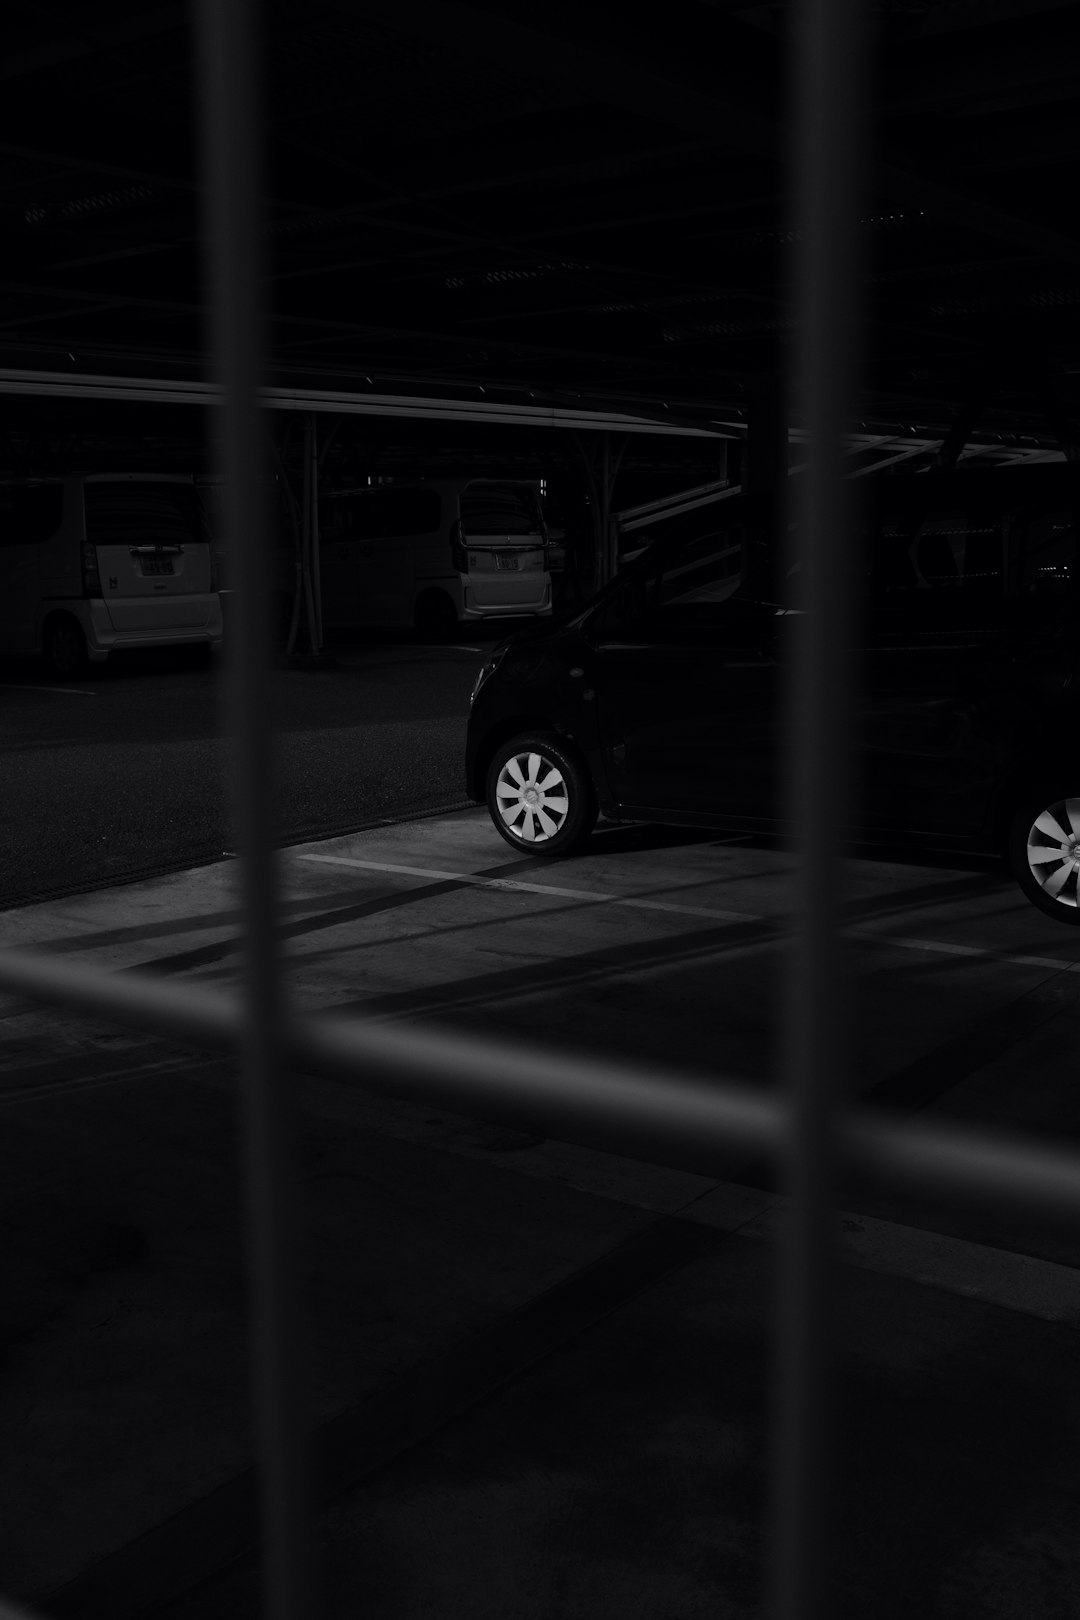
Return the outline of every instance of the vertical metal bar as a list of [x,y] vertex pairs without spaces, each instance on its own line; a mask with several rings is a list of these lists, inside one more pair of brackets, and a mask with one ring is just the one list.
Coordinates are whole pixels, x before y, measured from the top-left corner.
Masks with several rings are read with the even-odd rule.
[[843,1007],[837,922],[840,876],[840,831],[847,811],[852,566],[849,484],[843,480],[843,433],[856,398],[857,219],[860,188],[862,49],[856,37],[863,0],[801,0],[794,13],[792,164],[801,211],[795,295],[798,337],[792,404],[808,429],[809,457],[795,496],[803,614],[798,617],[789,696],[792,724],[787,790],[803,830],[797,900],[797,928],[786,1009],[784,1069],[791,1115],[785,1157],[792,1208],[781,1251],[777,1311],[773,1533],[770,1567],[772,1620],[823,1620],[831,1608],[834,1402],[834,1141],[843,1070]]
[[318,493],[320,464],[317,429],[318,416],[311,412],[311,508],[310,523],[312,586],[315,620],[316,651],[321,652],[323,647],[323,620],[321,586],[321,559],[320,550]]
[[599,482],[602,573],[602,583],[606,583],[616,576],[615,543],[610,519],[611,499],[611,467],[610,434],[606,431],[601,434],[601,449]]
[[288,1090],[280,1059],[280,998],[272,811],[273,781],[267,674],[271,639],[267,579],[269,516],[258,399],[262,373],[262,204],[260,40],[255,0],[199,0],[196,9],[207,272],[215,368],[226,392],[222,416],[227,528],[237,585],[229,686],[234,757],[234,796],[245,926],[244,984],[245,1024],[242,1046],[242,1123],[255,1416],[259,1451],[265,1614],[276,1620],[309,1620],[312,1611],[308,1551],[308,1475],[301,1392],[300,1298]]
[[312,453],[313,417],[311,413],[305,413],[303,427],[301,552],[308,632],[308,649],[312,654],[319,651],[318,633],[313,578],[312,545],[312,489],[313,467]]

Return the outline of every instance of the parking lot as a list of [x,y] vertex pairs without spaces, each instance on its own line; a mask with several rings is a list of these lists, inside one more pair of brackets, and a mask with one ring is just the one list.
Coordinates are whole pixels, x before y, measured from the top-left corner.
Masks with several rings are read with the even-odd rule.
[[[6,661],[0,673],[0,908],[82,887],[216,859],[232,842],[223,682],[226,664],[200,670],[178,668],[170,653],[130,655],[74,684],[51,679],[34,660]],[[273,671],[271,699],[280,750],[276,821],[281,837],[297,839],[463,802],[462,758],[469,689],[483,654],[475,638],[439,647],[402,636],[341,645],[331,667],[280,666]]]
[[[598,1616],[758,1612],[771,1240],[784,1209],[763,1166],[733,1160],[718,1180],[579,1148],[334,1082],[299,1078],[312,1333],[310,1394],[319,1427],[328,1613],[353,1613],[358,1590],[371,1614],[552,1615],[566,1602]],[[0,1406],[7,1457],[3,1588],[59,1614],[146,1614],[186,1586],[172,1616],[252,1613],[251,1493],[234,1078],[230,1065],[146,1036],[68,1019],[8,997],[0,1010],[6,1070],[2,1182],[13,1280],[5,1291],[14,1344]],[[582,1050],[774,1083],[777,1002],[787,957],[795,855],[765,840],[603,824],[577,860],[515,859],[478,808],[295,845],[280,854],[287,981],[297,1006],[514,1036],[558,1052]],[[1065,1614],[1076,1570],[1078,1255],[1073,1240],[956,1213],[866,1204],[844,1215],[843,1614]],[[1061,1141],[1080,1121],[1072,1079],[1080,937],[1040,916],[992,864],[864,851],[849,861],[845,916],[855,1089],[867,1104],[933,1112]],[[109,966],[228,986],[240,966],[235,863],[228,860],[6,913],[6,940]],[[479,1559],[490,1573],[480,1587],[466,1575]],[[633,1528],[650,1517],[647,1557]]]

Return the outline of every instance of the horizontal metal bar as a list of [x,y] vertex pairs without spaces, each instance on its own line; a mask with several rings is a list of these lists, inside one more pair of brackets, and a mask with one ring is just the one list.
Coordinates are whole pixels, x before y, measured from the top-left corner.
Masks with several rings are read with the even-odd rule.
[[[615,1133],[629,1146],[653,1139],[665,1153],[691,1155],[702,1166],[713,1163],[717,1141],[748,1152],[760,1152],[778,1139],[780,1124],[779,1108],[767,1095],[739,1083],[709,1084],[672,1072],[593,1060],[492,1039],[373,1023],[325,1013],[291,1021],[282,1035],[287,1059],[306,1072],[370,1083],[403,1097],[453,1106],[512,1124],[543,1122],[553,1133],[611,1148]],[[242,1027],[241,1001],[226,993],[191,984],[173,984],[132,972],[116,973],[34,952],[1,952],[0,988],[228,1054],[238,1048]]]
[[873,462],[857,469],[846,476],[853,479],[864,476],[931,450],[935,450],[940,447],[940,441],[910,441],[900,450],[884,459]]
[[[629,414],[418,396],[267,387],[260,391],[261,404],[267,409],[311,411],[411,419],[456,420],[565,429],[637,433],[722,440],[729,434]],[[0,368],[0,394],[116,400],[149,403],[218,406],[224,402],[221,386],[207,382],[38,371],[24,368]]]
[[[298,1069],[512,1125],[542,1128],[547,1136],[714,1176],[723,1155],[787,1154],[787,1111],[779,1098],[738,1078],[700,1079],[677,1071],[583,1058],[561,1051],[438,1030],[407,1028],[322,1013],[292,1020],[284,1032],[285,1056]],[[917,1123],[851,1111],[841,1131],[841,1157],[848,1172],[920,1201],[942,1196],[1035,1216],[1080,1223],[1080,1156],[959,1125]],[[0,989],[229,1054],[239,1048],[242,1026],[241,1002],[224,992],[55,959],[42,952],[0,952]]]
[[711,496],[728,486],[729,480],[724,478],[710,481],[612,513],[612,520],[622,522],[647,514],[666,510],[669,506],[705,496]]
[[713,493],[675,504],[670,504],[645,515],[627,520],[616,519],[618,533],[626,533],[661,522],[725,499],[733,494],[741,492],[741,486],[721,488]]

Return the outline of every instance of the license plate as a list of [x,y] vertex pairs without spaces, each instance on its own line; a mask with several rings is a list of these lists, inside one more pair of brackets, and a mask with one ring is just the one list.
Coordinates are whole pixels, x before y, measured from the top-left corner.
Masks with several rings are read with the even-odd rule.
[[172,558],[143,558],[140,563],[143,576],[152,575],[173,575],[174,571]]
[[496,569],[518,570],[518,556],[514,553],[495,553]]

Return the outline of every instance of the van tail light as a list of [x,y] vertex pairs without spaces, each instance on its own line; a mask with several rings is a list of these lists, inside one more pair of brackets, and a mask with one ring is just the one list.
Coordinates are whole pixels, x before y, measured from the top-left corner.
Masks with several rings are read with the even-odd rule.
[[82,547],[82,585],[84,597],[100,597],[102,593],[98,564],[96,547],[92,542],[86,541]]
[[450,543],[451,565],[459,573],[468,573],[468,558],[463,527],[460,518],[453,523],[450,532]]

